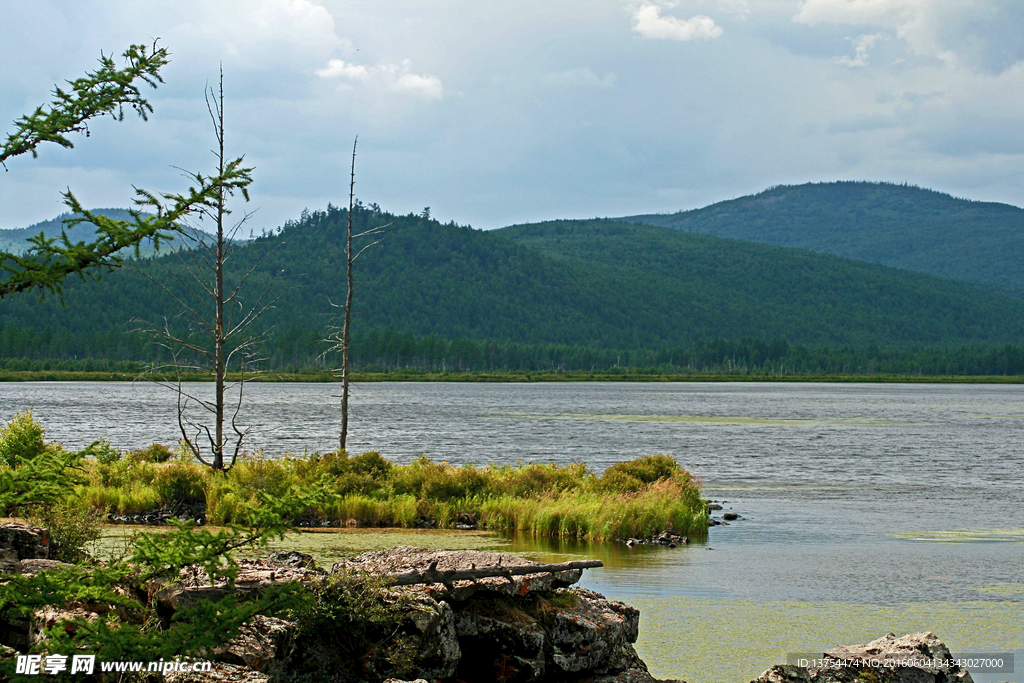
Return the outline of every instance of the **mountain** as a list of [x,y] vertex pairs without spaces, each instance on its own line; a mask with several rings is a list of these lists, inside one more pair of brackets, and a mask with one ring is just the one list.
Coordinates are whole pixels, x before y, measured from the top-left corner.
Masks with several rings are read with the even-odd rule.
[[[51,238],[60,236],[64,221],[73,217],[73,213],[67,212],[52,219],[40,222],[24,228],[0,229],[0,250],[16,254],[22,254],[29,246],[28,240],[42,233]],[[95,226],[91,223],[79,223],[68,230],[68,235],[73,242],[90,241],[95,236]],[[106,208],[92,210],[91,213],[106,216],[116,220],[130,220],[131,216],[126,209]],[[173,235],[170,239],[161,241],[161,250],[181,248],[182,239]],[[144,257],[156,253],[151,240],[146,240],[141,246],[140,252]],[[130,252],[128,255],[134,256],[134,252]]]
[[[612,221],[559,221],[484,232],[415,216],[399,216],[360,208],[354,216],[357,232],[373,225],[391,224],[387,239],[364,254],[358,264],[353,325],[357,335],[392,329],[420,338],[487,340],[532,344],[561,344],[618,349],[656,349],[710,339],[779,339],[802,344],[882,346],[1019,343],[1024,325],[1024,304],[962,283],[828,255]],[[179,255],[166,255],[108,274],[98,283],[68,279],[63,308],[53,297],[41,302],[29,295],[0,301],[0,357],[101,358],[119,359],[150,357],[158,353],[130,332],[143,321],[187,331],[180,309],[153,280],[162,281],[180,297],[186,294],[177,278],[187,279]],[[304,212],[302,219],[235,248],[226,276],[229,287],[254,266],[249,302],[267,285],[277,302],[259,323],[279,346],[288,340],[290,358],[312,360],[322,348],[317,341],[339,313],[332,305],[344,297],[344,211],[332,208],[325,212]]]
[[811,250],[979,284],[989,290],[1024,299],[1024,209],[1004,204],[972,201],[913,186],[862,182],[836,182],[774,187],[760,193],[690,211],[632,216],[619,219],[715,236]]

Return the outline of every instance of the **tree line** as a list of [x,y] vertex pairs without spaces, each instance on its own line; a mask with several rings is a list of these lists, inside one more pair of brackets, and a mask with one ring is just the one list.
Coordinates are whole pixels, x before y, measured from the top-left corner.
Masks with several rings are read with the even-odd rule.
[[[353,371],[368,373],[421,372],[428,373],[521,372],[619,372],[659,374],[826,375],[1024,376],[1024,345],[884,348],[873,345],[864,347],[807,346],[778,339],[705,340],[688,345],[650,349],[604,349],[578,345],[533,344],[417,336],[391,328],[352,335],[349,351]],[[73,335],[53,335],[52,330],[6,329],[0,332],[0,370],[19,371],[139,372],[165,361],[165,351],[148,343],[144,336],[112,332],[96,333],[95,352],[79,356],[60,352],[62,344],[75,342]],[[261,350],[261,368],[268,371],[294,373],[331,371],[341,366],[340,352],[324,353],[325,330],[295,327],[267,338]]]

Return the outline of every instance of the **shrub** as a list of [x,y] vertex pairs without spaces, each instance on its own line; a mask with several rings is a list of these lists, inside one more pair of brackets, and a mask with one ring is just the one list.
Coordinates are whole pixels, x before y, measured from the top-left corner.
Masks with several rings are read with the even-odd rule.
[[163,504],[172,504],[177,502],[195,500],[205,500],[204,481],[203,474],[196,466],[185,463],[171,463],[158,468],[152,484]]
[[89,549],[101,536],[99,512],[80,497],[71,497],[52,505],[38,508],[32,523],[49,528],[52,545],[50,559],[71,563],[82,562],[90,557]]
[[284,664],[289,680],[301,683],[327,681],[341,683],[350,681],[377,680],[393,677],[413,679],[417,646],[403,630],[416,606],[411,593],[389,590],[384,579],[361,573],[339,573],[326,578],[312,588],[307,603],[293,615],[296,625],[296,634],[288,659]]
[[661,479],[670,479],[684,471],[680,465],[670,456],[659,454],[652,456],[641,457],[632,460],[618,463],[607,468],[602,478],[620,473],[630,476],[645,484],[652,484]]
[[0,460],[10,468],[16,468],[23,462],[34,458],[47,450],[43,439],[44,429],[40,423],[34,421],[31,409],[21,413],[17,413],[0,432]]
[[156,463],[163,463],[168,461],[174,456],[174,452],[167,446],[162,444],[155,443],[143,449],[133,451],[130,455],[135,458],[142,461]]
[[87,453],[93,455],[97,461],[102,464],[109,465],[120,460],[123,454],[112,446],[109,441],[105,439],[100,440],[92,443],[86,450]]

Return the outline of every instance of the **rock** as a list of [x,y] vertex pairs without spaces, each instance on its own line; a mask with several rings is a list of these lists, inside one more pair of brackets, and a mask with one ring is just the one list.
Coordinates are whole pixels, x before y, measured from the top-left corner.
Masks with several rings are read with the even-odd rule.
[[678,680],[660,680],[654,679],[646,669],[630,669],[623,672],[612,675],[605,675],[587,679],[587,683],[685,683],[684,681]]
[[890,633],[868,644],[839,647],[824,653],[823,658],[835,660],[835,663],[807,668],[791,665],[776,665],[764,672],[754,683],[852,683],[869,680],[873,683],[974,683],[968,671],[951,663],[952,657],[947,647],[932,632],[918,632],[898,638]]
[[724,509],[721,505],[713,503],[707,505],[707,509],[710,511],[716,511]]
[[166,683],[269,683],[271,677],[243,666],[221,663],[215,663],[211,671],[201,672],[168,672],[163,679]]
[[730,521],[734,521],[740,518],[739,514],[732,512],[727,512],[722,514],[723,520]]
[[[401,641],[412,650],[411,668],[417,675],[430,680],[447,679],[454,675],[462,654],[456,632],[454,615],[450,606],[445,601],[437,601],[427,595],[423,589],[404,589],[417,596],[412,608],[402,627]],[[391,677],[401,672],[394,671],[384,657],[384,651],[375,650],[365,665],[368,672],[375,674],[377,679]]]
[[51,545],[49,530],[41,527],[37,527],[17,522],[10,522],[0,525],[0,565],[11,563],[27,559],[48,559]]
[[[28,642],[30,647],[38,645],[45,640],[45,630],[56,626],[62,622],[69,622],[74,619],[84,619],[90,622],[94,622],[99,619],[99,614],[80,607],[69,609],[58,609],[47,606],[35,612],[32,619]],[[63,629],[72,635],[76,630],[72,624],[66,624]]]
[[788,665],[776,665],[767,670],[752,683],[811,683],[811,679],[809,671],[805,668],[798,666]]
[[211,654],[212,659],[270,674],[277,673],[284,658],[285,649],[290,645],[295,633],[295,624],[286,620],[260,615],[256,615],[250,622],[242,626],[237,636]]
[[[632,647],[638,636],[639,611],[624,603],[608,600],[599,594],[588,590],[576,588],[572,591],[576,603],[573,607],[555,612],[547,625],[552,651],[552,662],[556,669],[566,674],[577,674],[584,672],[595,674],[618,673],[631,669],[647,669]],[[555,594],[566,595],[566,590],[562,589]]]
[[[421,549],[408,546],[399,546],[389,550],[364,553],[358,556],[335,564],[331,572],[356,571],[377,574],[394,574],[412,570],[426,570],[436,561],[436,571],[445,571],[493,566],[512,567],[530,566],[538,563],[507,554],[479,551],[445,551]],[[429,588],[429,593],[436,597],[456,601],[464,601],[481,591],[521,597],[531,592],[548,591],[574,584],[581,578],[582,570],[574,569],[556,573],[541,573],[516,576],[511,579],[504,577],[490,577],[472,580],[454,581],[450,585],[436,584]]]
[[165,614],[170,614],[186,606],[194,604],[196,600],[217,600],[233,592],[241,599],[252,598],[269,587],[293,581],[309,585],[325,575],[321,569],[295,566],[264,559],[242,559],[237,562],[240,569],[233,588],[223,579],[212,585],[206,572],[200,567],[186,567],[180,571],[179,580],[166,586],[155,593],[154,598],[159,604],[158,610]]
[[31,577],[36,575],[43,571],[47,571],[67,567],[72,567],[73,565],[55,560],[43,559],[26,559],[19,562],[7,563],[2,563],[2,569],[0,569],[3,573],[20,574]]
[[463,654],[455,678],[462,680],[499,680],[511,683],[526,683],[541,680],[545,672],[545,633],[538,623],[525,613],[514,619],[501,619],[465,610],[456,615],[456,631]]
[[300,568],[317,569],[315,560],[312,555],[295,551],[282,551],[271,554],[267,560],[272,563],[289,567]]

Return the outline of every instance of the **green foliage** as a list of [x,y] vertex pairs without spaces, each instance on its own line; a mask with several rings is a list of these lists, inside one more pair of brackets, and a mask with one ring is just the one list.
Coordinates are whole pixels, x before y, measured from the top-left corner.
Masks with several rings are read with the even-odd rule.
[[65,500],[78,484],[83,483],[81,454],[66,452],[58,448],[47,448],[44,452],[29,460],[23,461],[19,467],[12,469],[0,469],[0,514],[7,516],[19,514],[31,514],[33,511],[57,504]]
[[110,465],[88,462],[89,484],[83,488],[83,497],[99,509],[131,514],[171,505],[185,499],[206,500],[206,520],[212,524],[249,523],[251,516],[273,508],[280,499],[300,502],[276,514],[295,524],[326,519],[337,525],[353,521],[360,526],[413,526],[418,518],[427,518],[440,527],[450,528],[467,516],[481,527],[558,536],[600,539],[624,535],[647,535],[674,525],[682,532],[698,535],[707,530],[707,517],[699,492],[699,482],[667,455],[650,456],[612,466],[599,478],[580,463],[563,466],[551,464],[456,466],[422,457],[405,466],[395,465],[374,452],[352,457],[334,452],[304,458],[245,458],[227,473],[216,473],[194,462],[151,463],[127,457]]
[[71,563],[83,562],[91,556],[90,548],[101,537],[100,517],[98,511],[81,498],[71,495],[51,505],[36,507],[33,511],[32,523],[49,529],[51,541],[50,559]]
[[391,676],[412,679],[416,672],[412,669],[414,650],[409,641],[403,638],[402,626],[415,606],[410,593],[389,590],[383,578],[355,572],[334,574],[323,579],[311,589],[307,602],[294,615],[297,628],[291,655],[285,663],[288,680],[296,683],[364,681],[368,678],[380,678],[381,669]]
[[166,462],[174,457],[174,453],[168,446],[161,444],[155,443],[145,448],[134,451],[130,454],[133,458],[147,462],[158,463]]
[[90,455],[95,458],[97,462],[105,465],[109,465],[120,460],[123,454],[111,445],[107,439],[101,439],[92,443],[83,453]]
[[1020,298],[1024,297],[1024,275],[1019,266],[1024,256],[1024,210],[1010,205],[966,200],[914,186],[864,182],[836,182],[774,187],[760,193],[695,210],[669,214],[640,215],[622,219],[686,231],[788,247],[794,247],[977,283],[988,289]]
[[41,424],[34,421],[31,409],[15,415],[0,432],[0,462],[8,467],[13,469],[43,453],[46,449],[44,442],[44,429]]
[[217,600],[198,600],[195,604],[177,611],[169,622],[159,617],[151,592],[153,579],[175,579],[186,566],[213,582],[221,580],[231,584],[239,571],[233,553],[241,547],[259,545],[274,536],[280,537],[288,526],[283,517],[308,504],[302,496],[280,500],[264,499],[262,508],[247,515],[247,525],[212,531],[181,523],[167,533],[140,533],[126,557],[103,566],[77,566],[42,572],[35,576],[11,575],[0,582],[0,623],[26,616],[44,606],[72,606],[85,603],[100,616],[95,622],[77,618],[48,629],[45,648],[50,651],[88,651],[103,659],[147,659],[196,655],[220,645],[237,634],[240,626],[257,614],[271,615],[300,607],[301,586],[288,583],[260,594],[256,599],[240,602],[233,595]]
[[[832,256],[718,238],[658,227],[600,221],[560,221],[485,232],[357,207],[353,215],[357,232],[393,221],[396,228],[365,263],[351,346],[353,369],[367,371],[544,371],[645,369],[676,372],[915,372],[1003,374],[1006,368],[1024,369],[1019,345],[1024,318],[1023,304],[963,284]],[[142,272],[119,271],[95,287],[69,280],[65,289],[66,310],[51,300],[38,305],[17,296],[0,303],[0,365],[14,369],[106,369],[119,362],[167,363],[168,353],[128,330],[139,327],[131,319],[169,320],[176,335],[189,334],[173,303],[146,275],[188,278],[178,257],[167,256],[138,264]],[[292,275],[268,293],[271,298],[296,283],[302,288],[288,293],[251,328],[268,334],[260,353],[269,369],[331,368],[341,364],[337,353],[321,357],[326,329],[335,314],[329,297],[345,288],[335,265],[341,260],[346,212],[331,207],[236,248],[224,274],[229,288],[255,267],[250,283],[257,291],[282,270]]]
[[101,54],[99,69],[69,83],[70,90],[55,87],[54,99],[50,105],[39,106],[32,114],[24,116],[15,122],[15,131],[9,134],[0,152],[0,165],[11,158],[27,153],[37,156],[36,147],[46,142],[52,142],[66,148],[75,146],[66,135],[76,132],[88,132],[87,121],[99,116],[108,115],[123,121],[125,104],[130,107],[144,120],[154,109],[141,94],[139,81],[155,87],[164,81],[158,71],[168,63],[169,54],[166,48],[157,48],[155,44],[150,48],[144,45],[132,45],[122,54],[129,66],[119,70],[111,58]]

